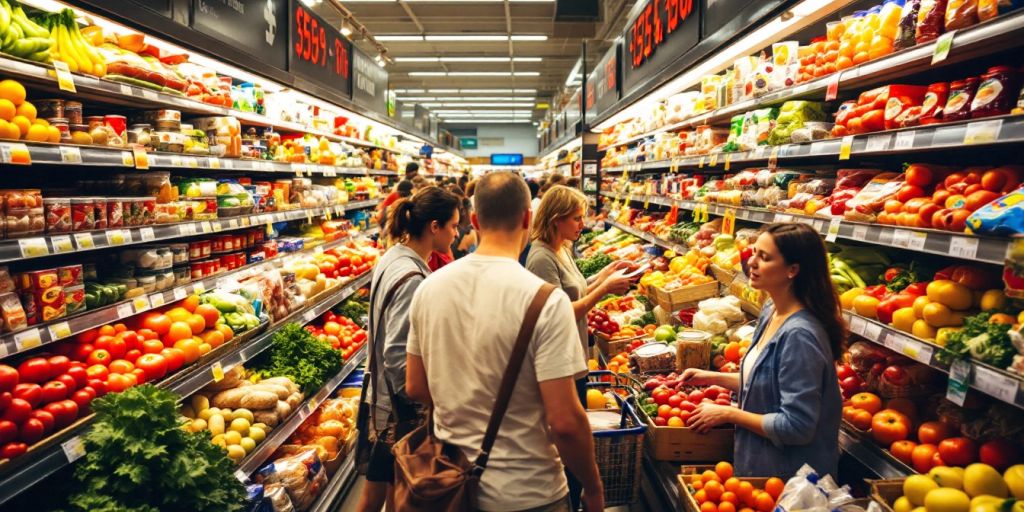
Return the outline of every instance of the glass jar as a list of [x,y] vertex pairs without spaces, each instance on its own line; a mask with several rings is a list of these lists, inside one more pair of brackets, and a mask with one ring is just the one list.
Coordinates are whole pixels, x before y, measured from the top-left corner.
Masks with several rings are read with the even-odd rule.
[[107,198],[107,228],[120,228],[124,226],[124,218],[123,201],[118,198]]
[[95,197],[93,198],[95,225],[96,229],[106,229],[108,226],[108,200],[104,197]]
[[971,117],[976,118],[1003,115],[1009,114],[1016,102],[1015,94],[1018,90],[1019,84],[1019,75],[1016,69],[1010,66],[1001,65],[990,67],[981,79],[971,104]]
[[60,142],[63,143],[68,144],[73,142],[71,135],[69,122],[67,118],[59,117],[52,117],[45,120],[52,126],[56,127],[60,133]]
[[949,95],[945,107],[943,108],[942,117],[943,122],[949,122],[967,119],[970,117],[970,106],[977,90],[979,80],[976,76],[965,79],[952,82],[950,85]]
[[65,114],[61,116],[55,116],[58,117],[67,117],[70,124],[83,124],[83,106],[81,102],[68,100],[64,105],[64,110]]
[[175,286],[181,286],[190,283],[192,279],[191,274],[191,269],[189,265],[184,265],[180,266],[173,267],[173,271],[175,279]]
[[156,145],[153,138],[153,131],[151,125],[147,124],[133,124],[128,130],[128,144],[143,146],[150,149],[155,149]]
[[123,141],[125,140],[127,127],[127,117],[120,115],[107,115],[103,117],[103,124],[111,129],[113,133]]
[[46,119],[51,118],[65,118],[65,100],[61,99],[44,99],[42,100],[33,100],[33,104],[36,106],[38,118]]
[[89,132],[87,125],[81,124],[70,124],[69,126],[72,143],[80,145],[92,145],[94,142],[92,137]]

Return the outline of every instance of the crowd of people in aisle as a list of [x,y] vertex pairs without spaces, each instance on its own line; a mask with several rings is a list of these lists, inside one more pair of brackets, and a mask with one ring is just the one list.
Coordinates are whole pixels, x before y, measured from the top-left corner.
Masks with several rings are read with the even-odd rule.
[[[473,486],[473,509],[493,511],[530,511],[603,510],[603,489],[586,412],[587,359],[592,349],[585,316],[607,294],[626,294],[636,278],[625,263],[615,262],[587,280],[574,263],[575,243],[583,232],[588,204],[577,179],[553,175],[539,184],[507,172],[494,172],[472,181],[465,177],[433,183],[411,163],[404,178],[381,204],[382,239],[390,247],[373,270],[370,298],[370,363],[364,400],[370,412],[361,429],[357,457],[367,480],[360,498],[359,511],[424,510],[421,495],[406,491],[420,484],[406,455],[426,441],[446,446],[434,456],[456,454],[466,465],[467,485]],[[736,470],[738,475],[792,475],[806,462],[822,474],[836,475],[841,401],[833,361],[845,332],[835,292],[829,278],[824,244],[818,234],[803,224],[766,225],[746,266],[751,285],[771,297],[759,317],[753,345],[737,375],[690,369],[682,375],[689,385],[716,384],[738,392],[739,408],[701,404],[693,415],[692,428],[702,431],[724,424],[736,424]],[[520,337],[526,354],[521,369],[514,366]],[[501,403],[504,392],[511,392],[507,405]]]

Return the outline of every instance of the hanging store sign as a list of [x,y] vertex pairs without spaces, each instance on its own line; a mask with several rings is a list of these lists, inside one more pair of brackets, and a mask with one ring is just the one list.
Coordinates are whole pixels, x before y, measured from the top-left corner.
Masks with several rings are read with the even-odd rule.
[[648,0],[634,8],[635,15],[627,25],[624,35],[624,74],[622,82],[623,95],[627,95],[646,79],[656,74],[677,58],[695,46],[701,39],[701,28],[700,26],[703,0]]
[[619,97],[619,57],[621,46],[617,41],[613,46],[599,61],[587,80],[586,103],[585,110],[587,120],[594,119],[603,112],[615,104]]
[[288,70],[298,76],[339,94],[344,97],[352,97],[352,83],[351,79],[352,63],[351,59],[352,47],[350,42],[336,29],[298,0],[291,0],[292,12],[289,35]]
[[388,72],[375,61],[357,49],[353,48],[352,53],[352,96],[354,101],[384,115],[388,115],[387,101],[388,85]]
[[[265,64],[283,70],[287,69],[287,55],[289,42],[285,28],[288,24],[288,2],[284,0],[192,0],[192,28],[253,56]],[[157,4],[166,3],[149,0],[140,2],[152,8]]]

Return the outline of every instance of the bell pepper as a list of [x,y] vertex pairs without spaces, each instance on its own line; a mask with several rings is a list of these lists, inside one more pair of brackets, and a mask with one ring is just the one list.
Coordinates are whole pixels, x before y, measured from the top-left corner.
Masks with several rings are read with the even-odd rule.
[[943,279],[950,280],[974,290],[985,290],[1001,287],[1000,277],[996,270],[968,265],[953,265],[937,271],[935,275],[935,280]]
[[882,300],[885,296],[888,291],[885,285],[877,285],[873,286],[867,287],[864,290],[865,294],[875,297],[877,299]]
[[916,297],[926,295],[926,290],[929,283],[925,282],[918,282],[910,285],[900,292],[913,295]]
[[882,300],[877,307],[877,317],[879,321],[885,324],[891,323],[893,313],[900,308],[912,307],[914,300],[919,296],[901,292],[890,296]]

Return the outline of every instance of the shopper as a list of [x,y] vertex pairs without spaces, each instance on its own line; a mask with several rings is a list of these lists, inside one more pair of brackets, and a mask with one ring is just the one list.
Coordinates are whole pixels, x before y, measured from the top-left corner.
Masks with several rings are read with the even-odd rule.
[[825,247],[818,233],[804,224],[787,223],[766,225],[753,246],[754,252],[748,262],[749,286],[767,293],[771,300],[762,309],[751,348],[742,360],[740,373],[721,373],[690,368],[683,373],[684,383],[695,385],[720,385],[739,393],[739,408],[705,403],[699,405],[691,418],[690,426],[702,433],[720,424],[731,423],[740,427],[735,434],[734,455],[737,474],[747,476],[773,475],[788,479],[804,464],[810,464],[820,475],[829,474],[836,478],[839,453],[838,439],[842,402],[834,365],[834,355],[838,354],[846,332],[836,293],[830,280]]
[[[388,217],[387,213],[390,206],[399,199],[411,197],[413,193],[413,185],[411,181],[404,179],[396,185],[394,190],[385,200],[381,202],[379,221],[380,224],[385,224]],[[387,201],[393,197],[395,197],[395,201]]]
[[[560,185],[550,188],[542,200],[532,223],[531,246],[526,261],[527,270],[564,291],[571,299],[578,330],[578,337],[584,354],[588,354],[590,345],[586,319],[588,313],[606,293],[621,294],[627,292],[632,281],[620,270],[629,267],[627,262],[621,260],[607,266],[589,283],[577,266],[572,256],[572,246],[582,233],[584,216],[586,211],[586,199],[580,191]],[[578,508],[580,490],[579,483],[572,475],[568,475],[570,494],[574,511]],[[574,383],[581,403],[586,405],[587,376],[583,376]]]
[[448,247],[452,243],[459,220],[459,199],[437,187],[423,189],[410,198],[398,200],[392,207],[384,232],[395,243],[382,257],[374,268],[371,280],[370,367],[377,372],[367,383],[366,400],[373,412],[364,435],[371,446],[365,484],[360,498],[359,511],[379,512],[389,494],[388,487],[393,480],[394,459],[390,450],[392,444],[418,425],[419,414],[413,402],[408,399],[405,390],[406,345],[409,328],[409,307],[413,294],[430,271],[426,262],[431,252]]
[[[406,389],[413,400],[432,405],[436,438],[459,447],[470,461],[477,457],[509,355],[529,303],[544,282],[515,262],[530,233],[529,191],[521,178],[509,172],[496,172],[481,178],[475,190],[473,224],[482,235],[478,250],[430,276],[418,289],[411,306]],[[574,379],[586,373],[570,302],[564,292],[556,289],[545,303],[488,462],[480,480],[478,509],[490,511],[524,510],[545,511],[568,511],[567,488],[561,461],[583,481],[585,510],[603,511],[603,488],[595,461],[593,441],[585,411],[575,396]]]
[[566,180],[565,186],[575,189],[580,189],[581,179],[577,176],[572,176]]
[[461,258],[474,251],[477,245],[477,236],[470,219],[471,207],[471,200],[464,198],[461,200],[460,213],[460,220],[458,228],[458,233],[452,245],[452,252],[455,259]]
[[419,176],[419,164],[415,162],[410,162],[406,164],[405,171],[404,179],[413,180]]

